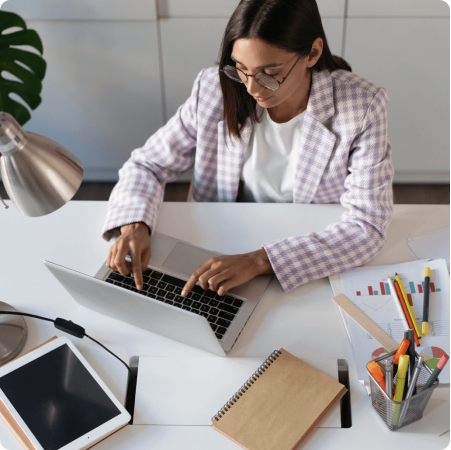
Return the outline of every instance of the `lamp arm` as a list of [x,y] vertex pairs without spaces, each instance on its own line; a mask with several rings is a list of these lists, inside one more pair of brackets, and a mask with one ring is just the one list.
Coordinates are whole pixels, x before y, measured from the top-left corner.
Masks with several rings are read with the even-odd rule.
[[3,204],[5,209],[8,209],[9,208],[9,204],[8,206],[4,201],[0,195],[0,200]]

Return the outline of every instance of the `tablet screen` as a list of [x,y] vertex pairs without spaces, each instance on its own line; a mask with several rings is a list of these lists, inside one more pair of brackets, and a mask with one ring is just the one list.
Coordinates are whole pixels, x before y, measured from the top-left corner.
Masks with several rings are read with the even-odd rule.
[[120,414],[119,410],[80,361],[66,343],[0,378],[0,387],[9,400],[36,438],[44,450],[57,450],[96,428]]

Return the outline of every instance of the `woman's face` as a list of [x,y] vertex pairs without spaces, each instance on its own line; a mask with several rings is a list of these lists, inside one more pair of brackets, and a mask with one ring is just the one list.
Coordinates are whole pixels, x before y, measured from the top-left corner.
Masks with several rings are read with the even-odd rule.
[[277,91],[272,91],[258,84],[253,77],[249,77],[245,85],[249,94],[253,96],[259,105],[265,108],[272,108],[287,102],[291,103],[302,100],[310,89],[310,73],[309,68],[313,66],[320,57],[322,49],[322,41],[319,37],[314,43],[312,52],[308,55],[300,58],[298,62],[299,55],[269,44],[263,40],[253,39],[239,39],[234,42],[231,56],[236,63],[236,67],[251,76],[261,72],[274,76],[280,83],[290,71],[290,74]]

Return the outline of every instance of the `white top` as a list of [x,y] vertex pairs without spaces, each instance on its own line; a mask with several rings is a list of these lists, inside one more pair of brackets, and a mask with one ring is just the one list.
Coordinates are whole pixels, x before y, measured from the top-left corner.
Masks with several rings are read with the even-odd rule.
[[240,200],[246,202],[276,202],[293,203],[293,190],[295,178],[295,170],[296,158],[305,111],[284,123],[276,123],[270,117],[266,108],[257,107],[257,113],[262,114],[261,122],[255,124],[244,159],[241,175],[243,186]]

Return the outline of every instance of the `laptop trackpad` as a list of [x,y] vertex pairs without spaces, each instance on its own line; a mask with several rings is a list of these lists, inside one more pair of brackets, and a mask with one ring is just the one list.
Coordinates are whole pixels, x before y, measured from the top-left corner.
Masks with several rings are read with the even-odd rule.
[[186,244],[178,242],[173,249],[162,265],[164,267],[168,269],[185,275],[189,277],[196,270],[209,259],[218,255],[214,253]]

